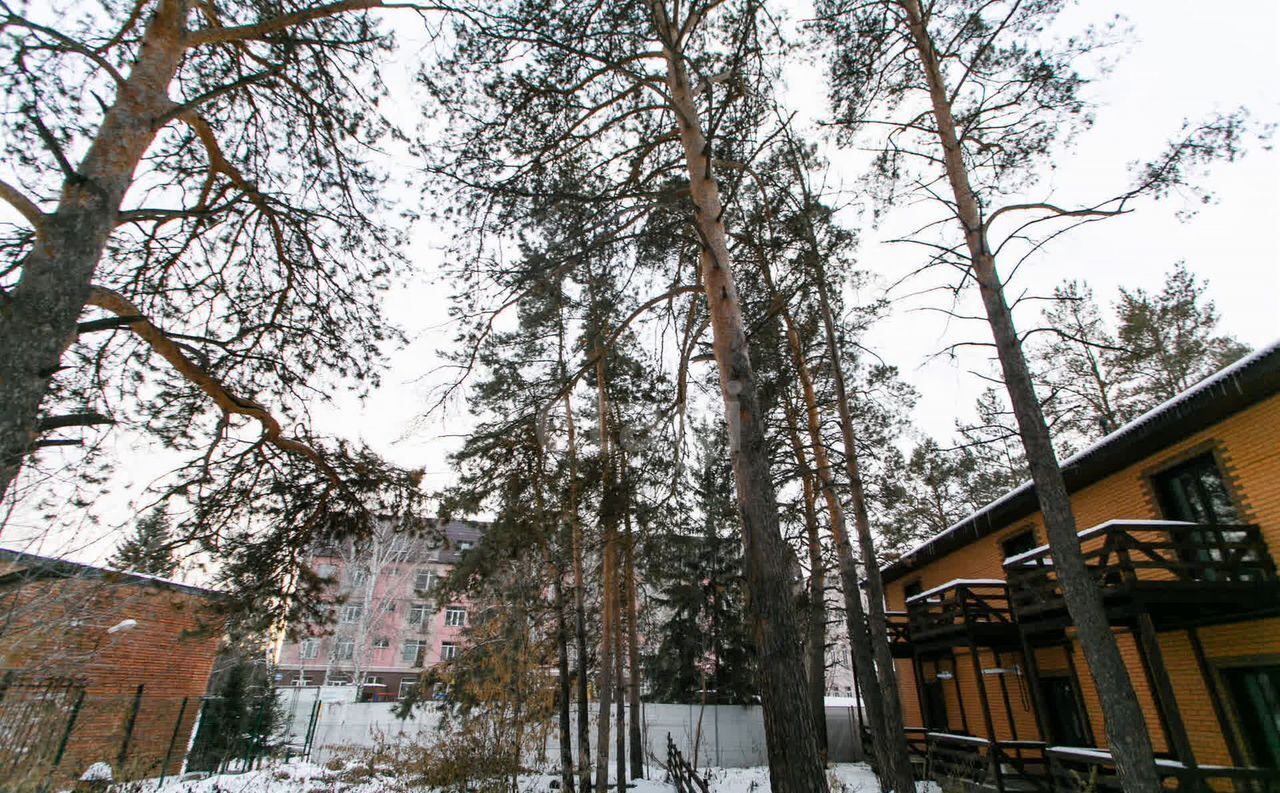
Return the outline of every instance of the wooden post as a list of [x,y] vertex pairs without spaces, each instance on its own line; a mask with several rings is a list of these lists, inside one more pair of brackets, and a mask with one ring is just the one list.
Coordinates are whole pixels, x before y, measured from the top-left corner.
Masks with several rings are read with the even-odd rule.
[[1216,676],[1210,668],[1197,629],[1192,627],[1187,632],[1199,670],[1209,694],[1212,706],[1234,765],[1243,768],[1247,763],[1240,744],[1239,738],[1223,704],[1221,691]]
[[1153,692],[1157,711],[1168,742],[1177,759],[1189,768],[1194,769],[1196,765],[1194,756],[1167,669],[1164,663],[1153,622],[1144,606],[1137,618],[1137,631],[1139,655]]
[[1041,689],[1038,665],[1035,655],[1035,648],[1030,643],[1024,631],[1019,626],[1019,634],[1026,673],[1027,686],[1030,690],[1034,716],[1041,740],[1047,743],[1052,743],[1055,739],[1048,732],[1046,719],[1046,706],[1043,700],[1043,693]]
[[170,761],[175,743],[181,728],[182,722],[188,702],[189,697],[184,697],[181,702],[180,709],[176,720],[161,768],[160,778],[156,788],[162,787],[165,778],[167,774],[167,768]]
[[998,740],[991,714],[990,705],[978,650],[971,636],[968,643],[973,668],[976,678],[976,683],[979,697],[981,701],[982,713],[989,743],[987,760],[993,771],[995,779],[995,786],[998,793],[1004,793],[1003,777],[997,757],[997,744]]

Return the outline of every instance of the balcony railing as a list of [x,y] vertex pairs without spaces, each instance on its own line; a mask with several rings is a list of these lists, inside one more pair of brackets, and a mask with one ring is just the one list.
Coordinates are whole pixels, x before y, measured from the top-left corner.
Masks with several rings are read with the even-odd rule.
[[[1078,534],[1087,569],[1106,596],[1118,593],[1160,595],[1175,601],[1181,596],[1197,604],[1225,603],[1238,596],[1250,599],[1252,605],[1280,605],[1276,603],[1253,601],[1261,587],[1271,589],[1274,601],[1278,592],[1276,566],[1256,525],[1210,525],[1165,521],[1110,521]],[[1022,619],[1062,609],[1062,593],[1048,545],[1006,560],[1013,611]]]
[[930,732],[927,736],[928,774],[946,789],[949,783],[969,782],[986,789],[1003,790],[1027,790],[1048,793],[1051,789],[1044,743],[1032,741],[992,741],[979,737]]
[[[1273,769],[1214,766],[1189,767],[1179,762],[1165,759],[1156,759],[1156,768],[1162,782],[1162,790],[1183,793],[1280,793],[1280,770]],[[1089,748],[1051,747],[1044,751],[1049,761],[1054,790],[1063,793],[1082,793],[1086,791],[1123,791],[1113,759],[1107,750]]]
[[981,641],[1000,634],[1012,636],[1015,625],[1010,606],[1008,585],[1004,581],[959,579],[907,599],[907,608],[910,636],[915,642],[924,643],[962,636],[973,636]]
[[886,613],[887,634],[891,650],[895,657],[911,657],[911,637],[909,631],[907,612],[895,612],[891,611]]

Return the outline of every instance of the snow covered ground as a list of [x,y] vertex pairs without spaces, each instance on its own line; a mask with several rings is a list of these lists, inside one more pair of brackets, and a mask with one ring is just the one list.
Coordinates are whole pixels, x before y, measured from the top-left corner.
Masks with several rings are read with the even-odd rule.
[[[293,762],[274,765],[249,773],[220,775],[194,781],[168,780],[158,789],[154,783],[137,783],[119,786],[122,793],[408,793],[406,787],[392,777],[381,777],[359,782],[345,781],[341,773],[310,763]],[[746,768],[710,769],[707,776],[712,793],[770,793],[767,767]],[[865,764],[837,764],[827,773],[832,783],[832,793],[878,793],[878,783]],[[551,785],[558,778],[551,775],[524,775],[520,781],[520,793],[558,793]],[[629,788],[630,793],[673,793],[675,787],[665,782],[659,770],[653,779],[636,780]]]

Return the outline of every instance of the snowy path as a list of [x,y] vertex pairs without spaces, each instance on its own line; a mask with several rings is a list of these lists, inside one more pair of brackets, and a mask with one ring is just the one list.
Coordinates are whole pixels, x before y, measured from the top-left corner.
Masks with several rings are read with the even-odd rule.
[[[359,783],[339,780],[335,772],[313,764],[296,762],[273,766],[249,773],[220,775],[197,781],[167,780],[161,789],[147,783],[121,787],[129,793],[411,793],[405,786],[393,779],[381,778]],[[712,793],[770,793],[767,767],[710,769],[707,776]],[[864,764],[836,764],[828,773],[833,782],[832,793],[879,793],[878,783]],[[556,777],[549,775],[525,775],[520,780],[520,793],[557,793],[550,785]],[[629,793],[673,793],[674,787],[663,782],[660,770],[654,779],[636,780],[629,788]]]

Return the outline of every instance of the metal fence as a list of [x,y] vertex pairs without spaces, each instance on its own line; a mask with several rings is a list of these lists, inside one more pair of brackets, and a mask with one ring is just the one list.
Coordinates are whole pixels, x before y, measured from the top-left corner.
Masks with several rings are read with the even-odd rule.
[[82,679],[50,677],[10,670],[0,672],[0,793],[37,793],[65,788],[93,765],[103,763],[111,768],[114,780],[170,777],[188,770],[231,773],[252,769],[276,747],[271,736],[277,725],[274,701],[269,697],[236,706],[219,697],[176,696],[140,685],[109,690],[87,687]]

